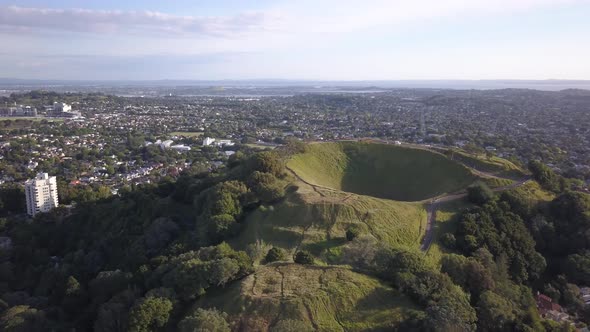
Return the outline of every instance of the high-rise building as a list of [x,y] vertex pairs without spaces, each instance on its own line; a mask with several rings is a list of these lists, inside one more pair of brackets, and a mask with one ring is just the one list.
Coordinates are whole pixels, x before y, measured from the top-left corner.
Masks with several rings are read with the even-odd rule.
[[53,106],[53,110],[56,112],[70,112],[72,109],[71,105],[64,103],[58,102],[54,102]]
[[46,173],[38,173],[36,178],[29,180],[25,182],[25,189],[27,212],[30,216],[34,216],[40,212],[47,212],[58,206],[58,197],[56,177],[54,176],[50,176]]

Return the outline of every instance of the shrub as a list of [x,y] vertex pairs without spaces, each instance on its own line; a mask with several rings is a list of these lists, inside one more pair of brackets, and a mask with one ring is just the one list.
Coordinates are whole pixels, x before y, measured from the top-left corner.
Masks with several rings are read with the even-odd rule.
[[314,257],[309,252],[305,251],[298,251],[296,254],[294,259],[295,263],[309,265],[314,264]]
[[475,204],[482,205],[491,200],[494,196],[493,192],[484,182],[478,182],[468,188],[467,191],[469,201]]
[[455,236],[451,233],[444,233],[441,238],[441,242],[443,245],[445,247],[449,249],[454,249],[456,246],[456,240]]
[[346,230],[346,238],[348,241],[352,241],[359,236],[361,232],[359,228],[356,226],[352,226]]
[[268,252],[265,258],[265,261],[268,262],[282,261],[286,259],[286,257],[284,251],[279,248],[273,247]]

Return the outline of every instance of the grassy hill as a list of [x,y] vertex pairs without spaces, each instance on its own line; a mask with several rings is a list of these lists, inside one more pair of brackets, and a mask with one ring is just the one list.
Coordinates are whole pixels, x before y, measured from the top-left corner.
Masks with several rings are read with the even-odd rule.
[[275,263],[262,267],[239,283],[235,283],[222,292],[209,294],[204,298],[196,303],[196,307],[215,307],[228,313],[234,330],[253,331],[266,331],[282,321],[288,320],[296,321],[308,328],[301,331],[389,331],[406,317],[411,309],[416,309],[410,300],[374,278],[339,267],[304,266],[290,263]]
[[270,207],[261,207],[249,215],[243,223],[244,227],[232,245],[245,250],[248,244],[256,243],[275,246],[291,251],[299,248],[308,250],[328,263],[339,254],[340,246],[346,242],[345,235],[346,230],[353,225],[360,228],[363,234],[371,235],[380,241],[396,246],[417,247],[423,234],[426,222],[426,212],[422,204],[395,201],[325,189],[317,189],[319,193],[302,183],[298,192],[290,194],[283,202]]
[[345,191],[359,194],[402,201],[415,201],[422,200],[442,194],[456,191],[466,187],[474,181],[475,177],[466,167],[450,160],[441,154],[426,150],[407,148],[383,144],[351,142],[310,144],[305,153],[296,155],[288,162],[288,166],[301,178],[310,183]]
[[484,172],[505,178],[519,179],[526,176],[526,172],[521,168],[508,160],[496,157],[492,157],[488,158],[484,155],[475,155],[460,151],[455,151],[453,154],[453,160],[456,160],[479,171]]

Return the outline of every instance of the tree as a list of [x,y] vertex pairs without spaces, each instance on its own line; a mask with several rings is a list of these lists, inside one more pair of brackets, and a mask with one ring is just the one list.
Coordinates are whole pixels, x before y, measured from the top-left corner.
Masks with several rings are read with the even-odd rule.
[[550,191],[557,192],[561,191],[561,184],[560,177],[550,168],[539,161],[535,160],[531,160],[528,165],[528,167],[532,174],[534,179],[540,183],[544,188]]
[[32,308],[27,305],[18,305],[5,310],[0,317],[0,330],[8,332],[37,332],[46,331],[48,323],[45,317],[45,313],[43,311]]
[[213,261],[210,268],[210,274],[209,278],[211,284],[218,286],[222,286],[232,280],[238,273],[240,269],[236,260],[226,257]]
[[66,310],[70,313],[76,313],[83,307],[85,300],[85,293],[77,279],[73,276],[69,276],[66,282],[64,298],[62,304]]
[[590,282],[590,252],[586,252],[582,254],[575,254],[567,256],[564,268],[564,272],[574,281],[583,284]]
[[264,260],[268,263],[278,261],[282,261],[286,260],[286,256],[283,250],[279,248],[275,247],[272,247],[268,252]]
[[461,292],[453,292],[453,294],[446,294],[438,301],[430,303],[426,310],[427,316],[426,323],[433,331],[475,331],[477,318],[475,310],[470,305],[467,296]]
[[309,265],[314,264],[314,258],[312,254],[306,251],[298,251],[295,255],[294,262],[300,264]]
[[146,298],[143,298],[137,301],[130,311],[129,316],[129,331],[134,332],[146,332],[153,331],[157,328],[163,327],[168,321],[172,307],[172,302],[168,299],[156,297],[150,297]]
[[441,242],[443,245],[445,247],[449,249],[454,249],[456,246],[456,239],[454,235],[455,234],[450,233],[446,232],[448,233],[444,233],[441,238]]
[[230,235],[236,222],[235,218],[231,215],[227,214],[220,214],[209,217],[208,233],[210,242],[215,243],[221,242]]
[[469,201],[475,204],[481,205],[486,203],[494,197],[494,192],[484,183],[479,181],[467,188],[467,193]]
[[131,274],[118,270],[113,271],[102,271],[92,280],[89,283],[90,294],[94,300],[100,299],[99,303],[107,300],[117,293],[126,288],[131,278]]
[[214,308],[210,309],[206,309],[198,308],[194,314],[186,317],[180,321],[178,328],[180,332],[227,332],[231,331],[229,324],[227,321],[227,314]]
[[477,304],[479,323],[479,327],[484,330],[499,331],[512,330],[510,324],[517,319],[515,312],[518,310],[513,302],[491,291],[486,291],[481,295]]
[[127,331],[129,323],[129,310],[136,299],[136,294],[130,290],[125,290],[112,298],[107,302],[101,305],[98,310],[96,320],[94,323],[94,331],[99,332],[122,332]]
[[5,184],[0,187],[0,214],[5,214],[2,212],[20,213],[24,212],[26,207],[25,197],[24,190],[21,186],[13,183]]
[[257,171],[269,173],[277,177],[283,177],[285,172],[285,167],[284,163],[282,159],[278,153],[274,151],[264,151],[254,155],[252,161],[252,167],[253,171]]

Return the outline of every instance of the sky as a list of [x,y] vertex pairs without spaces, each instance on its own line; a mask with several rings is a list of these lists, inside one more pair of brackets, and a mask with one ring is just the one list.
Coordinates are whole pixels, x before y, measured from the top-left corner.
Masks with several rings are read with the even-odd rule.
[[10,1],[0,0],[0,78],[83,80],[149,80],[172,79],[195,80],[255,79],[334,80],[509,79],[559,79],[590,80],[590,0],[291,0],[217,0],[213,1],[193,0],[160,1],[116,0],[30,0]]

